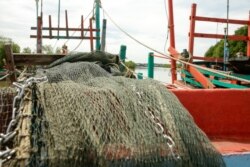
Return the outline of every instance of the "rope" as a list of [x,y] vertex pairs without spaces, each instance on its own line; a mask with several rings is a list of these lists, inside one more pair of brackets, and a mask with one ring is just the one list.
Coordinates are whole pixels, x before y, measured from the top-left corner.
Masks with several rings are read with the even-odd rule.
[[[122,32],[130,38],[139,44],[161,55],[179,62],[196,68],[199,69],[207,71],[221,75],[228,78],[244,82],[249,83],[250,83],[250,81],[242,78],[237,77],[222,73],[221,71],[216,70],[205,67],[200,66],[192,63],[183,61],[177,58],[171,56],[176,56],[174,55],[170,55],[162,53],[162,52],[155,49],[140,41],[131,35],[119,26],[110,16],[104,9],[105,8],[102,8],[104,12],[106,15],[115,26]],[[175,54],[180,56],[182,56],[179,54]]]

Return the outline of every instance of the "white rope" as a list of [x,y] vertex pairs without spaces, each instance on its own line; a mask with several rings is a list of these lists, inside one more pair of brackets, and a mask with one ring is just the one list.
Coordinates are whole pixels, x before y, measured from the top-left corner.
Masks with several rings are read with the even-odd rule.
[[[102,8],[104,12],[106,15],[115,26],[122,32],[130,38],[141,45],[161,55],[179,62],[196,68],[199,69],[207,71],[221,75],[225,77],[240,81],[248,83],[250,83],[250,80],[245,79],[237,77],[222,73],[221,71],[216,70],[205,67],[200,66],[198,65],[183,61],[177,58],[173,57],[170,55],[165,54],[160,51],[157,50],[147,45],[135,38],[127,32],[120,27],[110,16],[104,9],[105,8]],[[181,54],[177,54],[175,55],[179,55]]]

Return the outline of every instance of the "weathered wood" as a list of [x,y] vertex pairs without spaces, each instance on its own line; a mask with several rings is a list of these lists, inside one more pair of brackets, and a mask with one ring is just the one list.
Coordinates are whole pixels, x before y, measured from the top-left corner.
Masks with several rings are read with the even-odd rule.
[[[83,28],[64,28],[50,27],[52,28],[48,27],[43,27],[42,30],[46,30],[59,31],[57,30],[63,31],[67,31],[65,30],[72,31],[82,31],[82,29]],[[84,28],[83,30],[86,31],[91,31],[89,28]],[[31,27],[31,30],[37,30],[37,27]],[[99,29],[94,29],[93,27],[92,31],[100,31]]]
[[14,56],[14,60],[16,65],[47,65],[51,63],[56,60],[65,56],[64,54],[56,54],[52,55],[40,54],[24,54],[20,53],[22,54],[13,54]]
[[[58,36],[60,37],[57,36],[43,35],[42,38],[56,39],[60,38],[58,39],[98,39],[95,37],[90,38],[92,37],[84,37],[78,36],[80,37],[76,36],[68,36],[70,37],[64,36]],[[30,38],[37,38],[37,35],[30,35]]]
[[14,60],[13,56],[12,47],[10,44],[6,44],[8,45],[5,45],[6,61],[6,68],[11,72],[13,73],[10,75],[10,78],[11,82],[15,82],[17,79],[15,72],[15,67]]

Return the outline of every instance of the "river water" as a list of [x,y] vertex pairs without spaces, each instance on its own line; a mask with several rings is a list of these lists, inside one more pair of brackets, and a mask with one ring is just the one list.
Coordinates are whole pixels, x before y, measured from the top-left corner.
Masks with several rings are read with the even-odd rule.
[[[171,83],[171,72],[170,68],[166,68],[156,67],[154,69],[154,79],[157,80],[168,83]],[[147,68],[145,67],[138,67],[140,68],[136,68],[135,72],[137,73],[141,72],[139,73],[143,73],[143,76],[147,77]],[[180,75],[178,73],[178,79],[180,79]]]

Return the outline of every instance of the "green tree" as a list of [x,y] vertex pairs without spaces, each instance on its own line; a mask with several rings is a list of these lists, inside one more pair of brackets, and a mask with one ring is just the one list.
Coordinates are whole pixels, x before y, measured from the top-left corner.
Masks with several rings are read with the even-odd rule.
[[5,48],[4,50],[5,44],[11,43],[12,45],[12,49],[14,53],[20,53],[20,46],[17,44],[13,42],[12,41],[10,38],[5,38],[7,37],[0,36],[0,68],[3,68],[4,62],[5,56],[6,58],[5,52]]
[[24,48],[23,49],[22,53],[31,53],[32,52],[31,49],[32,48],[26,47]]
[[[218,42],[213,46],[212,46],[206,51],[205,56],[208,57],[223,57],[224,53],[224,40],[221,40]],[[246,41],[230,41],[228,42],[229,46],[229,54],[231,57],[235,55],[236,55],[237,52],[241,52],[246,53],[247,43]],[[248,27],[246,26],[242,26],[244,27],[241,27],[235,31],[235,35],[247,36],[248,32]]]
[[132,61],[128,61],[126,62],[125,63],[125,64],[129,69],[134,70],[135,70],[136,66],[136,63]]
[[47,54],[53,54],[54,53],[53,48],[51,45],[43,45],[42,48],[42,53]]

